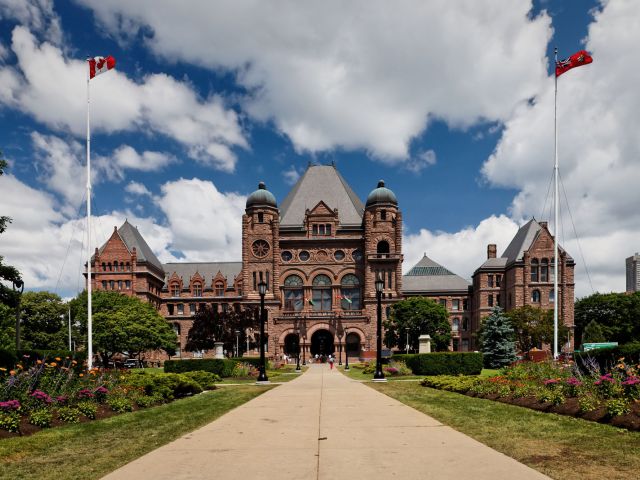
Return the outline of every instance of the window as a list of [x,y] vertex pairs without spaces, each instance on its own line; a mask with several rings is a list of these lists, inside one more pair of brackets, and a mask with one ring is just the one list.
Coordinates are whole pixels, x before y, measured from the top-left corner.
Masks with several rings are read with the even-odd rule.
[[502,275],[496,275],[496,287],[501,287],[502,279]]
[[463,311],[467,311],[468,309],[468,301],[467,299],[463,299]]
[[387,219],[386,210],[381,210],[380,213],[380,218],[381,220],[385,220]]
[[107,264],[108,270],[108,271],[112,271],[112,264],[110,262]]
[[113,265],[113,271],[117,272],[118,270],[118,262],[114,262]]
[[194,283],[193,288],[193,295],[196,297],[201,297],[202,295],[202,285],[199,283]]
[[196,304],[194,303],[190,303],[189,306],[189,313],[192,315],[196,313]]
[[257,290],[257,274],[254,270],[253,275],[253,289],[254,291]]
[[361,299],[360,282],[356,275],[352,274],[346,274],[341,281],[341,292],[340,296],[341,302],[341,308],[344,310],[361,310]]
[[498,306],[502,306],[501,298],[501,294],[497,294],[496,297],[496,302]]
[[331,282],[330,278],[326,275],[320,274],[313,279],[312,286],[312,305],[314,311],[330,311],[332,307]]
[[392,287],[392,283],[393,273],[390,269],[387,273],[387,274],[388,281],[387,288],[391,289]]
[[109,283],[109,288],[112,290],[116,289],[115,288],[115,282],[112,280],[110,280]]
[[464,316],[462,324],[462,329],[463,331],[467,331],[469,327],[468,322],[468,318]]
[[172,304],[167,304],[168,314],[170,315],[174,315],[174,305]]
[[229,310],[229,305],[227,303],[223,303],[222,306],[222,312],[227,313]]
[[130,263],[128,262],[126,262],[126,271],[130,271],[131,267],[130,269]]
[[334,254],[334,258],[338,261],[342,261],[345,257],[345,252],[342,250],[336,250]]
[[439,299],[439,301],[440,305],[441,305],[446,308],[447,304],[447,303],[446,299]]
[[183,315],[184,313],[184,305],[182,304],[177,304],[177,314],[179,315]]
[[531,260],[531,272],[530,274],[531,282],[538,282],[539,266],[539,264],[538,259],[535,258]]
[[125,266],[124,262],[121,262],[120,265],[120,269],[121,271],[125,271]]
[[460,300],[458,299],[453,299],[452,302],[452,310],[457,311],[460,309]]
[[358,262],[362,260],[363,259],[363,255],[361,251],[359,250],[354,250],[352,253],[352,257],[354,261]]
[[304,305],[303,284],[303,280],[297,275],[289,275],[284,282],[284,291],[285,311],[301,311]]
[[270,280],[270,273],[271,272],[267,271],[265,273],[266,280],[265,281],[267,286],[267,290],[269,290]]
[[452,331],[454,332],[458,332],[460,328],[460,319],[458,318],[454,318],[452,322]]
[[122,280],[118,280],[118,290],[122,290],[123,285],[123,281]]
[[555,299],[555,290],[553,289],[551,289],[549,293],[549,301],[550,303],[554,303]]
[[[224,296],[224,286],[223,282],[216,282],[215,285],[215,296]],[[254,271],[254,275],[255,277],[255,273]]]
[[198,306],[198,311],[204,311],[206,307],[206,304],[204,303],[200,303]]
[[327,236],[331,235],[332,228],[331,224],[313,224],[312,227],[312,234],[314,235],[323,236]]
[[284,251],[281,253],[281,257],[283,261],[288,262],[292,259],[293,256],[291,252],[289,251]]
[[548,259],[542,259],[540,267],[540,281],[543,282],[547,282],[548,280],[548,273],[549,269],[548,264]]
[[553,257],[550,261],[550,270],[549,281],[552,282],[554,281],[555,277],[555,260]]
[[264,223],[264,214],[261,212],[257,213],[258,223]]
[[467,339],[462,339],[462,351],[464,352],[468,352],[469,350],[469,340]]
[[494,298],[493,294],[489,294],[491,295],[488,295],[488,305],[489,307],[493,307],[494,305]]
[[310,257],[309,251],[304,250],[299,253],[299,259],[304,262],[308,261]]
[[541,296],[540,295],[540,290],[536,289],[535,289],[532,291],[531,300],[533,303],[539,303],[540,301]]
[[102,262],[102,271],[106,271],[106,263],[104,262]]
[[105,290],[107,289],[107,281],[103,281],[101,282],[102,284],[102,289]]
[[493,287],[494,285],[494,276],[492,275],[488,275],[487,281],[488,283],[488,287]]
[[380,254],[388,254],[390,251],[389,243],[387,241],[383,240],[377,243],[377,253]]
[[172,293],[172,297],[179,297],[180,295],[180,289],[179,284],[175,283],[173,283],[171,289]]

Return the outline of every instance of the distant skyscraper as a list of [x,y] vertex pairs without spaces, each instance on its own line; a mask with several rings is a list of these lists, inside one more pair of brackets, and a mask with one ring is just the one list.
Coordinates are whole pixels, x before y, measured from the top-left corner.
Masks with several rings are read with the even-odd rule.
[[626,259],[626,292],[635,292],[640,291],[640,253],[636,252],[635,255],[631,256]]

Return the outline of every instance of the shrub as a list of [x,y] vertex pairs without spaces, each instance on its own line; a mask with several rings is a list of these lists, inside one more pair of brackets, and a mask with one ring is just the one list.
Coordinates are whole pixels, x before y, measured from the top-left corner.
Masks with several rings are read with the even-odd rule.
[[600,403],[598,399],[591,393],[587,392],[578,396],[578,404],[581,412],[589,412],[594,410],[598,408]]
[[483,366],[483,357],[482,353],[468,352],[436,352],[432,353],[407,355],[402,356],[406,364],[412,371],[416,375],[477,375],[481,373]]
[[66,423],[78,423],[81,413],[77,408],[67,407],[60,407],[57,411],[57,415],[60,420]]
[[88,418],[92,419],[96,419],[97,410],[98,410],[97,406],[94,402],[90,401],[81,401],[76,406],[79,411]]
[[465,393],[472,389],[477,384],[482,380],[475,377],[455,376],[442,376],[433,376],[425,378],[421,381],[421,385],[427,387],[460,393]]
[[198,383],[203,390],[212,390],[216,388],[215,383],[221,381],[221,378],[217,375],[209,372],[201,371],[191,371],[181,374],[197,383]]
[[[245,357],[237,358],[239,357],[235,357],[230,359],[232,361],[242,363],[249,364],[253,366],[258,369],[260,368],[260,358],[258,357]],[[272,367],[271,363],[269,360],[265,359],[265,365],[266,369],[271,369]]]
[[10,432],[19,432],[20,422],[20,414],[15,410],[0,410],[0,429],[6,430]]
[[29,415],[29,423],[36,426],[43,428],[47,428],[51,426],[52,418],[52,413],[48,408],[44,407],[42,408],[37,408],[31,411]]
[[606,412],[609,417],[613,417],[629,413],[631,411],[629,403],[626,399],[620,398],[613,398],[615,399],[610,399],[605,402]]
[[113,412],[121,413],[128,412],[132,411],[132,405],[130,400],[124,397],[120,396],[110,396],[107,400],[107,404]]
[[231,377],[235,366],[237,362],[233,360],[225,359],[194,359],[192,360],[167,360],[164,364],[164,371],[167,373],[183,373],[189,371],[204,371],[216,374],[224,378]]
[[563,394],[561,389],[557,389],[555,388],[551,389],[547,388],[542,388],[538,393],[536,399],[541,403],[551,403],[554,405],[560,405],[564,403],[566,399]]
[[156,403],[158,403],[162,401],[162,397],[145,395],[135,397],[135,401],[139,408],[147,408],[151,406]]
[[194,380],[182,374],[169,373],[165,374],[146,374],[141,372],[133,374],[128,378],[127,383],[132,386],[142,388],[146,395],[156,395],[169,400],[179,397],[195,394],[202,392],[202,387]]

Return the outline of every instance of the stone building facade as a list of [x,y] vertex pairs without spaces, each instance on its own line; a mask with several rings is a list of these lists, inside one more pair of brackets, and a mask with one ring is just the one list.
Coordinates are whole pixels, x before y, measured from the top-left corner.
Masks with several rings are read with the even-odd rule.
[[[382,309],[384,321],[393,302],[409,296],[425,296],[444,304],[449,311],[453,337],[450,348],[456,351],[470,351],[478,348],[475,333],[494,303],[509,309],[528,303],[547,308],[552,304],[549,262],[552,258],[553,240],[544,222],[531,221],[522,227],[502,256],[496,259],[496,245],[489,245],[487,261],[476,270],[471,284],[425,255],[407,274],[402,275],[402,214],[395,194],[380,181],[363,203],[333,165],[311,165],[280,205],[262,182],[248,198],[242,221],[242,256],[239,262],[160,263],[137,229],[127,221],[95,253],[93,260],[93,289],[118,290],[152,303],[173,326],[179,339],[179,357],[210,356],[213,352],[186,352],[185,346],[193,315],[206,304],[219,310],[242,309],[259,304],[258,283],[266,282],[265,306],[268,312],[267,330],[269,355],[293,354],[300,347],[302,357],[344,351],[353,357],[374,355],[376,336],[376,299],[374,283],[379,276],[383,281]],[[567,324],[573,324],[573,260],[561,250],[561,285],[562,319]]]

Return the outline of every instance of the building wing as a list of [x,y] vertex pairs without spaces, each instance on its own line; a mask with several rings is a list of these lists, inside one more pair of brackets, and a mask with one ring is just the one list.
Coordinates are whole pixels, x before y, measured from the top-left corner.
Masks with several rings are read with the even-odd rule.
[[402,291],[406,294],[448,292],[458,291],[466,293],[470,285],[468,281],[452,272],[438,263],[431,259],[425,254],[421,260],[410,270],[403,277]]

